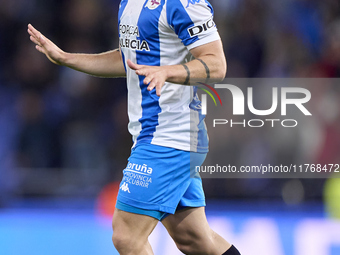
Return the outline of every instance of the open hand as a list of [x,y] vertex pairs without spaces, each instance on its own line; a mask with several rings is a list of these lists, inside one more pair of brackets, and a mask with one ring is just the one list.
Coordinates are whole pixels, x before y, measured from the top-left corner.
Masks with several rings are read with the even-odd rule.
[[150,91],[154,89],[155,87],[157,96],[161,96],[161,90],[164,85],[167,78],[168,78],[167,74],[167,70],[166,67],[155,66],[141,65],[133,63],[131,60],[127,60],[127,63],[129,67],[135,71],[137,75],[145,76],[145,78],[143,82],[145,85],[148,85],[147,89]]
[[36,44],[36,49],[42,53],[46,55],[46,56],[52,63],[60,65],[63,63],[63,55],[66,53],[63,51],[51,41],[43,35],[30,24],[28,26],[28,32],[30,35],[30,40]]

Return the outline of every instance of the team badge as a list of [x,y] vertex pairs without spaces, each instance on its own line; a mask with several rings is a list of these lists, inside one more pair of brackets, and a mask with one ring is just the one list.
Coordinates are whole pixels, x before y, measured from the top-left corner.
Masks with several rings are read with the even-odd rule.
[[148,9],[153,10],[155,9],[161,4],[161,0],[148,0],[148,1],[145,7],[150,8]]

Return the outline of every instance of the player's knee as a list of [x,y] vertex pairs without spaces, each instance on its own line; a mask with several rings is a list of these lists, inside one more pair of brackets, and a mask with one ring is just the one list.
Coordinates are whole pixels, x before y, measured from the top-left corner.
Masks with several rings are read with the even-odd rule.
[[133,252],[139,251],[142,249],[145,244],[142,240],[139,240],[134,238],[130,235],[126,234],[122,234],[124,233],[118,231],[114,231],[112,236],[112,240],[113,244],[117,250],[120,254],[136,254]]
[[118,251],[120,252],[126,248],[124,247],[129,247],[129,241],[127,237],[123,235],[117,234],[119,233],[114,232],[112,236],[112,240],[113,244],[117,250]]
[[135,242],[132,246],[131,237],[128,236],[118,232],[114,232],[112,236],[112,240],[113,244],[119,253],[123,253],[125,254],[131,252],[132,252],[132,248],[136,247],[136,246]]

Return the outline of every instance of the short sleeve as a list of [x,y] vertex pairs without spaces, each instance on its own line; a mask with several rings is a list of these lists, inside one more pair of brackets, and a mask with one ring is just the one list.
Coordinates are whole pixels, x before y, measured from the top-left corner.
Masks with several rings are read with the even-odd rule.
[[209,2],[205,0],[167,0],[167,20],[170,27],[175,32],[182,42],[189,50],[204,44],[215,41],[220,39],[216,26],[213,20],[213,9]]

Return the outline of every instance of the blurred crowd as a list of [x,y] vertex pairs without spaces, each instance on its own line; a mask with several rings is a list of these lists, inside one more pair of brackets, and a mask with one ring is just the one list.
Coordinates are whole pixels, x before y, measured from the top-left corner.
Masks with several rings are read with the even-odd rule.
[[[51,64],[43,55],[36,51],[27,34],[27,24],[31,23],[64,50],[69,52],[96,53],[118,48],[117,15],[120,0],[0,0],[0,203],[7,201],[16,196],[65,195],[69,194],[96,195],[104,184],[120,180],[132,143],[131,137],[127,131],[126,87],[124,79],[102,79],[93,77],[62,67]],[[228,63],[228,77],[290,77],[335,78],[340,76],[340,2],[335,0],[211,0],[215,13],[215,20],[222,38]],[[340,138],[340,113],[335,111],[323,123],[324,140],[318,143],[319,156],[326,164],[330,160],[339,160]],[[340,89],[335,86],[315,89],[320,103],[333,104],[332,108],[340,109],[339,101]],[[207,180],[206,187],[208,197],[254,197],[253,191],[249,190],[246,185],[240,185],[237,194],[213,189],[214,183]],[[243,139],[239,147],[242,152],[253,145],[251,140]],[[322,181],[313,185],[318,189],[313,199],[320,199],[322,190]],[[275,180],[266,180],[266,186],[276,187]],[[219,180],[221,184],[225,183],[233,185],[230,180]],[[274,194],[280,195],[279,191]]]

